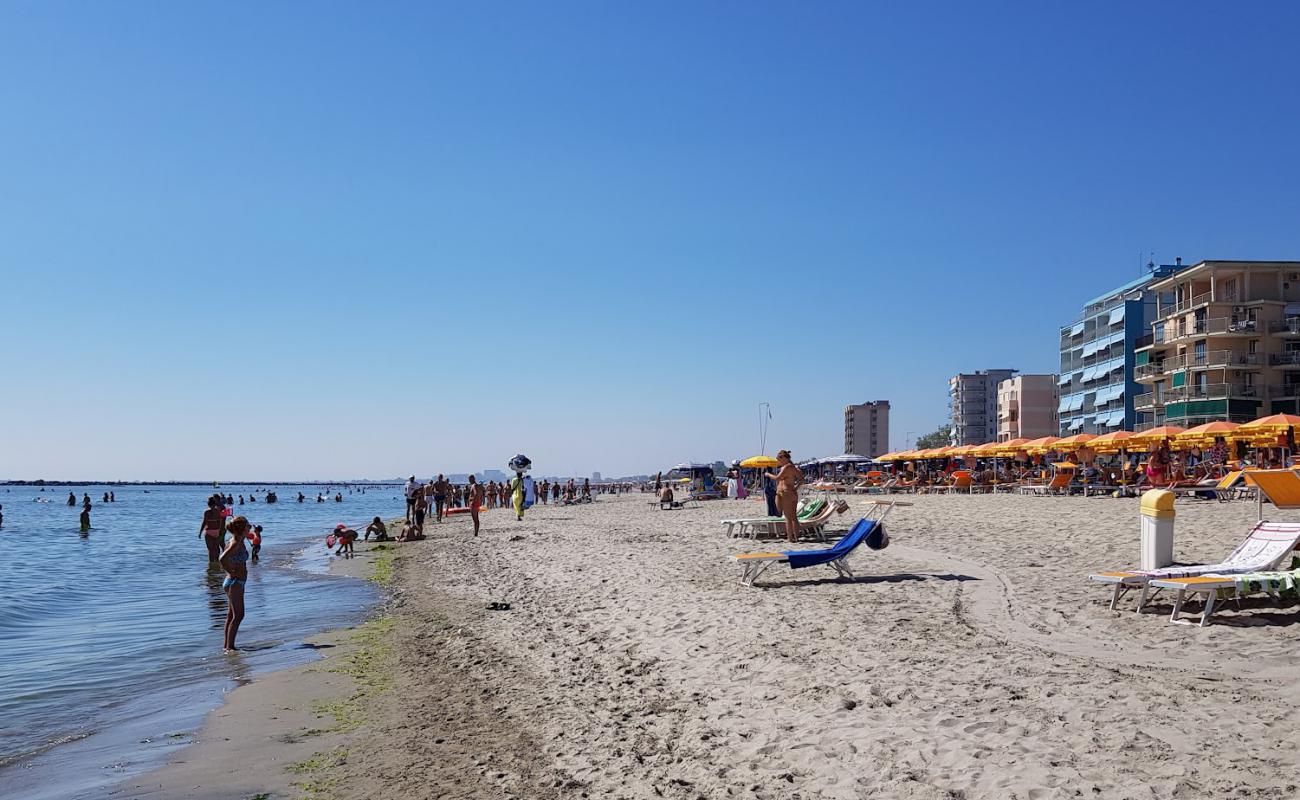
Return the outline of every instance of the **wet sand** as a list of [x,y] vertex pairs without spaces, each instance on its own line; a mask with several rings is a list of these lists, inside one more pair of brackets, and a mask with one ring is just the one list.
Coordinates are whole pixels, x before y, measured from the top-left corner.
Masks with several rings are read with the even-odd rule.
[[[317,759],[316,796],[347,798],[813,797],[984,798],[1167,798],[1295,796],[1300,779],[1300,724],[1292,710],[1300,696],[1300,608],[1263,599],[1227,607],[1207,629],[1167,624],[1167,603],[1148,614],[1108,610],[1108,590],[1085,579],[1090,571],[1134,566],[1139,555],[1136,500],[994,496],[922,496],[889,518],[890,549],[856,554],[854,582],[839,581],[828,568],[770,570],[761,588],[742,587],[730,554],[772,545],[724,538],[718,519],[759,513],[756,501],[720,501],[676,512],[660,512],[639,494],[569,508],[535,507],[521,524],[502,511],[486,513],[484,535],[473,539],[466,519],[434,526],[432,539],[400,548],[390,620],[369,667],[388,683],[362,696],[358,727],[308,741],[276,744],[266,699],[238,707],[241,736],[261,736],[262,746],[241,754],[197,747],[182,751],[194,761],[235,759],[264,775],[263,791],[276,798],[303,794],[283,765]],[[1179,503],[1174,557],[1181,562],[1217,560],[1241,539],[1254,520],[1254,503]],[[866,509],[855,497],[833,527],[844,530]],[[200,780],[174,764],[170,787]],[[234,694],[277,694],[269,679]],[[288,717],[273,721],[302,730],[318,722]],[[154,797],[216,797],[197,790]],[[488,611],[492,602],[510,602],[509,611]]]

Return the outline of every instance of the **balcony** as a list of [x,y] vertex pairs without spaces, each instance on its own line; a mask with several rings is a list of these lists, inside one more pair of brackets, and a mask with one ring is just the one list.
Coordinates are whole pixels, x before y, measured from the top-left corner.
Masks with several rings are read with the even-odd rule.
[[1296,352],[1288,352],[1281,354],[1274,354],[1269,356],[1269,362],[1271,366],[1300,366],[1300,351]]
[[1223,317],[1217,318],[1195,320],[1191,325],[1166,322],[1155,330],[1154,336],[1157,343],[1171,342],[1184,338],[1214,335],[1256,335],[1261,326],[1256,320],[1242,320]]
[[1163,362],[1157,362],[1136,366],[1134,369],[1134,379],[1139,382],[1159,379],[1165,373],[1165,366]]
[[1268,325],[1269,332],[1288,336],[1293,335],[1300,335],[1300,317],[1289,317],[1279,322],[1270,322]]
[[1173,305],[1168,307],[1161,307],[1160,314],[1162,318],[1175,314],[1182,313],[1201,305],[1206,305],[1213,301],[1211,293],[1203,293],[1178,302]]
[[1164,403],[1162,399],[1156,397],[1156,393],[1152,392],[1148,392],[1134,396],[1134,407],[1136,411],[1151,411],[1162,408]]

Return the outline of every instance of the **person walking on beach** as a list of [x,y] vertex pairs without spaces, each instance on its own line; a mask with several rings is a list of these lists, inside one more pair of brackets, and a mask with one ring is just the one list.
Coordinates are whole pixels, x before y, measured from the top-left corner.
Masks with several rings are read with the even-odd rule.
[[210,564],[219,561],[220,555],[224,545],[223,520],[218,501],[215,496],[208,499],[208,509],[204,512],[202,521],[199,531],[199,537],[205,540]]
[[777,483],[776,496],[776,504],[785,521],[787,541],[793,543],[797,541],[799,526],[797,515],[797,495],[798,487],[802,481],[802,473],[793,465],[789,450],[780,450],[777,455],[779,469],[777,473],[764,473],[765,477],[773,479]]
[[404,493],[406,502],[406,518],[408,522],[412,521],[414,515],[415,495],[418,490],[414,474],[409,477],[404,489]]
[[480,518],[479,514],[481,509],[484,497],[484,487],[476,481],[476,477],[472,474],[468,476],[469,484],[467,488],[468,498],[467,498],[474,529],[474,535],[477,536],[480,530]]
[[427,513],[428,504],[422,492],[417,492],[415,497],[414,516],[414,522],[416,529],[422,533],[424,521]]
[[243,542],[249,530],[248,520],[241,515],[233,518],[226,526],[233,538],[220,554],[219,562],[227,574],[222,586],[228,601],[228,611],[224,634],[224,653],[234,651],[237,632],[244,617],[244,592],[248,574],[247,565],[250,559],[249,553]]
[[434,484],[434,495],[436,518],[438,522],[442,522],[444,518],[447,507],[447,502],[450,489],[450,485],[443,474],[439,473]]

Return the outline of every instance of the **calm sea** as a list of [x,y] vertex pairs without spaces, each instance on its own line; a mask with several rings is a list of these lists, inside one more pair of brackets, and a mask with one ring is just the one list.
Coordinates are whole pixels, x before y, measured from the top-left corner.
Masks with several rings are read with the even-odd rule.
[[[378,597],[371,583],[328,575],[324,535],[341,521],[359,529],[375,516],[389,518],[403,513],[400,487],[332,488],[344,501],[314,502],[323,487],[274,487],[280,502],[267,505],[263,488],[222,484],[221,492],[259,500],[233,509],[265,527],[260,564],[252,565],[246,591],[246,616],[238,638],[241,652],[227,656],[220,651],[226,610],[221,569],[210,569],[198,529],[211,487],[75,487],[78,507],[66,506],[69,487],[0,487],[3,521],[0,536],[0,744],[0,782],[6,797],[59,798],[102,796],[104,787],[151,767],[180,745],[224,692],[258,672],[285,667],[315,657],[303,637],[359,621]],[[90,494],[92,527],[86,535],[78,530],[81,494]],[[102,503],[106,491],[114,491],[116,503]],[[295,500],[299,490],[308,497],[301,505]]]

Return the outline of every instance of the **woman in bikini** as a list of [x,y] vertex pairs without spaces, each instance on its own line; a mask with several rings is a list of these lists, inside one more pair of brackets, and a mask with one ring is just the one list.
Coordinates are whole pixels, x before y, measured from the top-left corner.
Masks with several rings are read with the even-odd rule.
[[797,514],[797,495],[798,487],[802,482],[802,474],[793,464],[788,450],[780,450],[777,455],[779,469],[777,473],[765,473],[765,476],[775,480],[777,485],[776,504],[785,520],[786,534],[788,542],[796,542],[799,529]]
[[219,561],[227,576],[223,583],[223,588],[228,600],[228,613],[225,626],[224,643],[224,651],[229,652],[235,650],[235,641],[238,630],[244,616],[244,593],[248,572],[247,565],[250,555],[243,541],[249,530],[248,520],[242,515],[233,518],[226,527],[233,537],[230,542],[221,553]]
[[218,561],[224,545],[223,520],[219,504],[215,497],[209,498],[207,510],[203,513],[203,519],[199,531],[199,537],[205,540],[210,564]]

